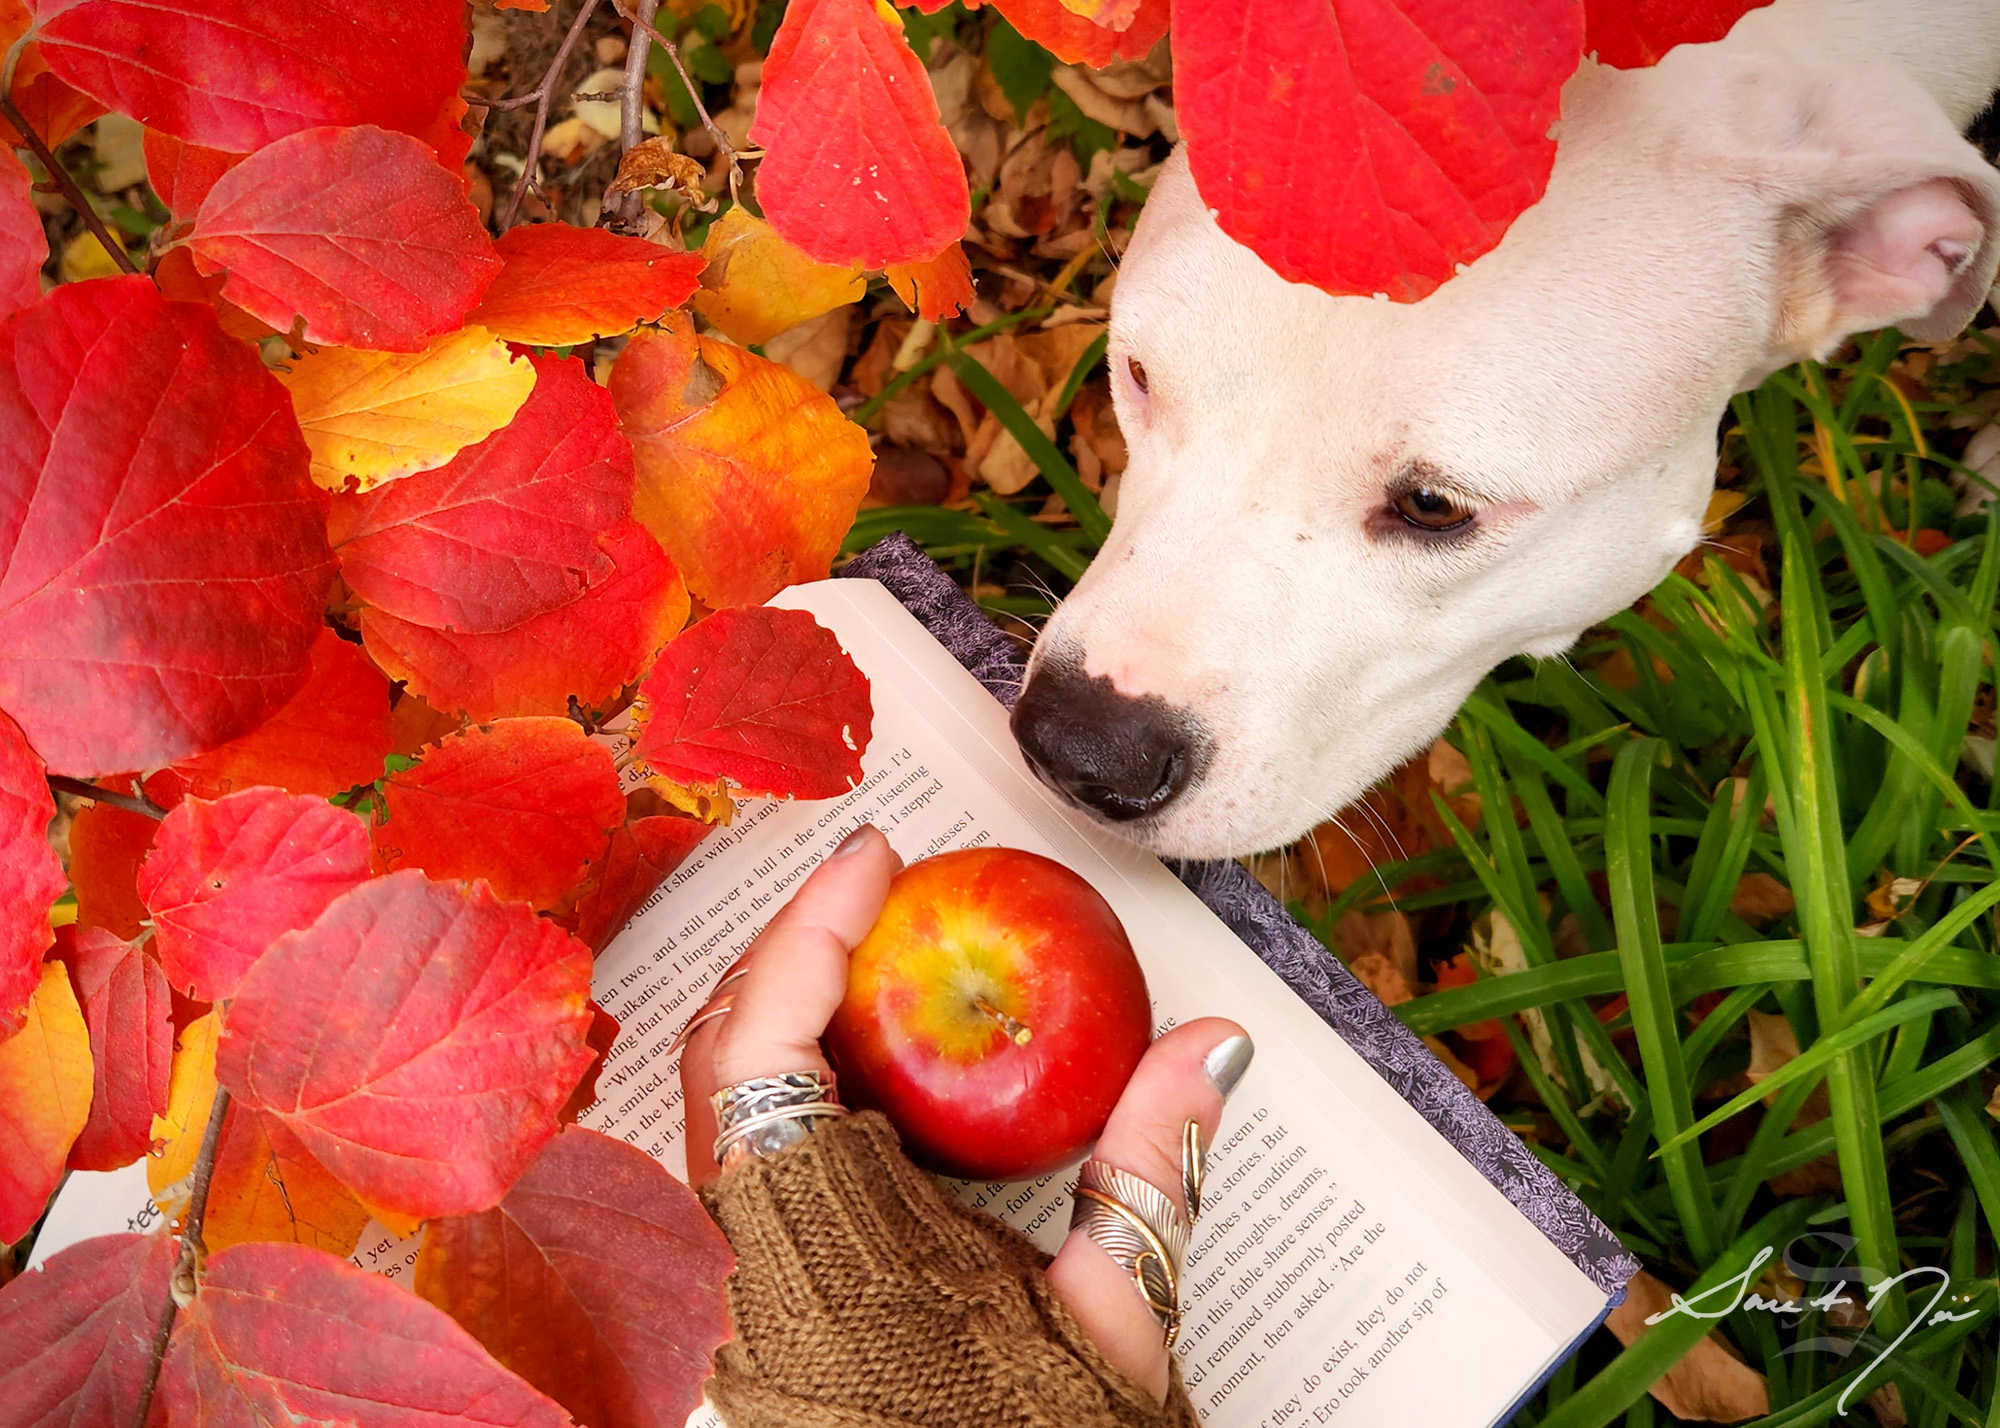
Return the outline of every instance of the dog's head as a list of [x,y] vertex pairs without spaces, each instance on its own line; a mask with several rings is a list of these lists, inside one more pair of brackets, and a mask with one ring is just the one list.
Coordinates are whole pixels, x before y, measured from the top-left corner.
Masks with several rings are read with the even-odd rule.
[[1588,67],[1569,86],[1553,184],[1495,250],[1415,305],[1332,295],[1284,281],[1216,226],[1178,155],[1158,180],[1117,280],[1108,357],[1115,401],[1130,454],[1109,542],[1041,635],[1013,727],[1028,758],[1050,784],[1164,856],[1222,856],[1275,846],[1301,834],[1433,738],[1486,670],[1513,653],[1556,656],[1592,624],[1643,595],[1696,543],[1714,472],[1717,424],[1732,394],[1800,356],[1824,354],[1850,333],[1896,321],[1922,336],[1954,332],[1982,299],[1994,273],[2000,182],[1921,91],[1895,73],[1793,76],[1780,93],[1759,65],[1675,66],[1623,76]]

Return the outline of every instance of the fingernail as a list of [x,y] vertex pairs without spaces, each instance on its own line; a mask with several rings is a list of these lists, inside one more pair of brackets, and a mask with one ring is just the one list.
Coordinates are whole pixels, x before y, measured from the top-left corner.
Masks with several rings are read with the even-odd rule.
[[852,831],[829,853],[829,860],[848,856],[869,845],[873,838],[880,837],[880,833],[870,824],[863,824]]
[[1238,1034],[1230,1037],[1215,1046],[1204,1059],[1203,1068],[1208,1080],[1225,1099],[1233,1092],[1250,1065],[1254,1055],[1254,1045],[1247,1036]]

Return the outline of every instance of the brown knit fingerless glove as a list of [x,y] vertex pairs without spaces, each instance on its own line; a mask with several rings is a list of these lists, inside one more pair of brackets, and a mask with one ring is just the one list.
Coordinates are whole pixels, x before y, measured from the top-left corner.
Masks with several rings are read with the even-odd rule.
[[1197,1420],[1176,1370],[1165,1408],[1104,1358],[1043,1276],[1048,1258],[1010,1227],[950,1201],[930,1176],[903,1157],[894,1131],[880,1114],[864,1113],[831,1123],[780,1155],[734,1168],[703,1196],[738,1256],[728,1289],[736,1337],[718,1352],[709,1395],[732,1428],[1197,1428]]

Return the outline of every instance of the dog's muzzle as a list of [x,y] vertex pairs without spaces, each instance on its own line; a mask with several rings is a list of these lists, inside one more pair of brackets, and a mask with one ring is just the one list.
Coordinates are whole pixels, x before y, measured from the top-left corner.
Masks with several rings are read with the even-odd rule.
[[1040,778],[1071,801],[1111,820],[1125,822],[1156,814],[1186,789],[1206,763],[1210,741],[1196,716],[1156,696],[1132,698],[1117,691],[1109,678],[1087,676],[1076,661],[1047,659],[1029,680],[1013,713],[1011,727],[1026,760]]

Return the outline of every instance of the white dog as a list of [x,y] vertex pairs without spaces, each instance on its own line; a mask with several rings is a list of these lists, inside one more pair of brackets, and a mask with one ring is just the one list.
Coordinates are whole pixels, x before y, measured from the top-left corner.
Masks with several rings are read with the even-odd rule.
[[1727,400],[1793,360],[1827,355],[1849,334],[1893,323],[1922,340],[1949,338],[1985,299],[2000,258],[2000,176],[1960,134],[2000,85],[2000,0],[1781,0],[1746,16],[1723,42],[1677,49],[1654,69],[1622,73],[1587,62],[1565,86],[1550,188],[1494,249],[1415,305],[1332,295],[1284,281],[1216,226],[1177,154],[1155,186],[1117,281],[1109,353],[1116,407],[1131,455],[1110,540],[1040,637],[1014,726],[1024,752],[1047,781],[1161,855],[1211,858],[1273,847],[1295,838],[1431,740],[1490,667],[1514,653],[1551,657],[1656,584],[1697,541]]

